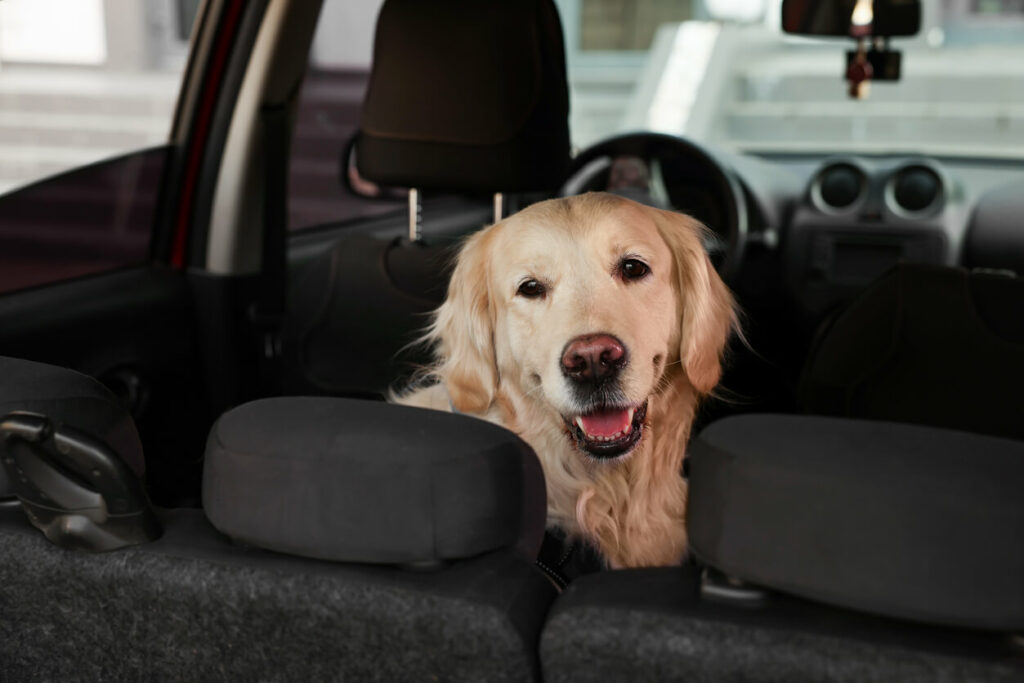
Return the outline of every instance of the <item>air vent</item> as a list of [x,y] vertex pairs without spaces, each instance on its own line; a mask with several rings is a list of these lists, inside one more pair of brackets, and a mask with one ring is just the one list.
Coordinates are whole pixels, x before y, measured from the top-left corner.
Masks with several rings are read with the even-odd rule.
[[821,209],[831,213],[848,211],[855,207],[865,196],[867,188],[867,176],[861,168],[850,163],[844,163],[829,164],[819,172],[812,185],[812,198]]
[[889,184],[891,202],[900,212],[916,216],[927,212],[937,206],[941,200],[943,184],[940,176],[934,169],[921,165],[911,165],[902,168],[893,175]]

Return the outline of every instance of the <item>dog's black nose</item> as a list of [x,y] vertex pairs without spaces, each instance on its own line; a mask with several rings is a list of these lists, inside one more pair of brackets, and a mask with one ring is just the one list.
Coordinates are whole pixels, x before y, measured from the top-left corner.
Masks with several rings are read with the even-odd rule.
[[626,364],[627,356],[624,345],[613,336],[605,334],[580,336],[568,344],[562,356],[562,372],[568,377],[579,382],[599,382],[615,374]]

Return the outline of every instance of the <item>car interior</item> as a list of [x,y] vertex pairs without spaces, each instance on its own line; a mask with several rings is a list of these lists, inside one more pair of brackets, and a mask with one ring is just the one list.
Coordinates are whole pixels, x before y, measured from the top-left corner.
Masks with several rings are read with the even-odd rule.
[[[168,145],[76,170],[0,197],[0,225],[50,226],[79,211],[81,198],[150,175],[160,190],[133,198],[121,212],[148,234],[125,232],[135,265],[0,295],[0,675],[9,680],[473,680],[1018,681],[1024,676],[1024,373],[1024,169],[1018,161],[889,153],[743,152],[656,130],[626,131],[573,150],[564,24],[553,0],[385,0],[377,17],[372,62],[355,132],[336,145],[312,150],[334,164],[338,191],[376,208],[366,215],[288,230],[289,160],[302,144],[300,102],[322,3],[308,0],[205,0],[200,7]],[[561,584],[535,563],[545,535],[545,482],[536,454],[516,434],[471,416],[393,405],[384,399],[431,359],[416,339],[445,295],[453,258],[466,236],[541,199],[608,190],[651,205],[689,212],[708,226],[707,253],[740,304],[743,335],[732,342],[721,387],[702,408],[687,451],[689,556],[682,566],[599,571]],[[875,1],[876,17],[914,25],[903,3]],[[869,57],[884,75],[891,46],[878,42]],[[836,0],[845,18],[855,3]]]

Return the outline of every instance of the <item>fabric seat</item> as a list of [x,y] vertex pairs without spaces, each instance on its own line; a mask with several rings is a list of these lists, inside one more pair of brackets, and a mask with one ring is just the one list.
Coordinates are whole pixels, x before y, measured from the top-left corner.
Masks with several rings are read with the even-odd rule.
[[909,422],[1024,439],[1024,422],[1021,418],[1020,386],[1024,381],[1024,279],[998,274],[927,265],[900,265],[879,279],[833,320],[819,336],[805,365],[799,394],[803,412],[828,415]]
[[318,394],[345,396],[383,396],[397,379],[406,378],[429,361],[429,351],[411,345],[427,321],[429,313],[443,301],[454,245],[412,245],[400,239],[388,240],[365,236],[353,236],[340,241],[327,252],[317,257],[293,277],[289,290],[289,304],[283,330],[283,391],[289,395]]
[[528,445],[511,432],[483,420],[445,412],[342,398],[285,397],[252,402],[229,411],[213,426],[207,447],[203,488],[204,511],[219,531],[248,544],[301,556],[345,562],[390,564],[433,563],[465,559],[503,548],[516,548],[525,559],[532,560],[540,548],[546,513],[545,481],[538,459]]
[[558,187],[569,162],[568,95],[562,26],[552,0],[478,2],[463,0],[424,4],[415,0],[388,0],[381,8],[376,28],[372,69],[363,106],[356,152],[360,176],[382,185],[474,193],[547,191]]
[[[568,91],[561,23],[552,0],[481,2],[470,0],[424,3],[414,0],[388,0],[382,7],[376,27],[374,59],[355,147],[358,172],[366,179],[382,185],[477,196],[499,193],[551,193],[561,183],[569,161]],[[289,394],[378,395],[429,359],[425,349],[413,349],[396,361],[396,356],[426,326],[429,312],[441,303],[447,289],[450,262],[457,245],[450,232],[439,241],[426,231],[419,240],[355,236],[344,238],[303,267],[291,279],[283,331],[284,388]],[[484,220],[465,225],[457,238],[482,227]]]
[[157,542],[104,554],[73,553],[52,545],[27,523],[20,509],[0,509],[0,603],[0,675],[9,680],[328,680],[389,681],[417,679],[463,681],[537,681],[536,640],[555,589],[515,551],[500,550],[429,572],[301,559],[233,544],[211,526],[200,510],[157,511],[165,533]]
[[539,642],[545,683],[660,681],[686,683],[697,681],[896,683],[944,681],[1016,682],[1024,677],[1024,651],[1004,634],[934,627],[861,614],[772,593],[757,602],[712,600],[702,588],[701,570],[693,565],[683,567],[612,571],[580,577],[553,604]]
[[[535,645],[555,588],[532,563],[543,536],[545,506],[544,479],[535,454],[514,434],[475,418],[366,401],[279,397],[241,406],[223,416],[211,434],[204,476],[204,510],[157,510],[154,520],[163,533],[105,553],[72,552],[56,544],[78,528],[72,523],[59,536],[42,535],[24,497],[0,502],[0,676],[16,680],[198,679],[383,680],[413,679],[537,681],[540,671]],[[47,410],[55,429],[94,427],[89,437],[96,449],[125,448],[123,456],[141,458],[130,418],[95,381],[68,370],[5,358],[4,410]],[[10,452],[11,439],[0,441],[3,466],[23,456]],[[72,478],[78,488],[89,487],[86,474]],[[30,484],[37,472],[25,471]]]
[[746,415],[722,419],[704,429],[689,447],[688,525],[692,552],[701,561],[739,579],[838,606],[927,623],[1011,632],[1024,630],[1024,505],[1024,442],[917,425],[809,416]]

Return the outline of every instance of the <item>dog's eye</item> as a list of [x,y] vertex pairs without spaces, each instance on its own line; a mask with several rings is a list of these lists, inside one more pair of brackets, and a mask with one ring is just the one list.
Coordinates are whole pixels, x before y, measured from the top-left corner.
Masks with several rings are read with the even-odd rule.
[[527,298],[536,298],[543,297],[546,292],[546,289],[542,283],[534,279],[531,279],[521,283],[516,293]]
[[620,269],[624,280],[636,280],[644,277],[650,272],[650,268],[644,263],[636,259],[626,259],[621,262]]

